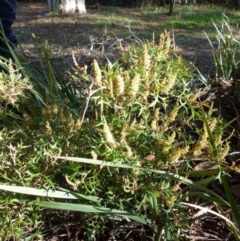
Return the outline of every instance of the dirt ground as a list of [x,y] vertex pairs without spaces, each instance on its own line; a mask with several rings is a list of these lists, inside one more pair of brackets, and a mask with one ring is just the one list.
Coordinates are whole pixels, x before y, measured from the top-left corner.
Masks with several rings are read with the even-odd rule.
[[[141,39],[147,39],[152,38],[149,34],[144,37],[144,30],[149,33],[148,24],[149,20],[141,14],[140,9],[130,8],[112,8],[114,15],[133,16],[139,20],[139,25],[135,23],[130,27],[125,23],[113,18],[109,25],[109,20],[104,27],[104,22],[107,17],[106,11],[101,11],[101,9],[87,8],[87,14],[81,15],[76,14],[72,15],[60,15],[54,18],[48,14],[47,3],[43,2],[25,2],[19,2],[18,18],[14,25],[14,30],[19,40],[20,45],[32,60],[37,59],[37,52],[33,42],[34,36],[43,37],[50,44],[54,58],[62,58],[63,55],[66,62],[72,64],[72,53],[74,53],[79,64],[87,64],[94,59],[100,59],[104,60],[106,56],[110,59],[116,58],[118,51],[118,45],[120,41],[125,46]],[[174,29],[174,39],[176,46],[181,49],[181,54],[185,59],[194,63],[205,76],[213,75],[213,62],[211,56],[211,52],[206,39],[185,30],[178,29]],[[165,30],[157,26],[154,30],[157,38],[158,34]],[[168,16],[163,14],[157,21],[167,21]]]

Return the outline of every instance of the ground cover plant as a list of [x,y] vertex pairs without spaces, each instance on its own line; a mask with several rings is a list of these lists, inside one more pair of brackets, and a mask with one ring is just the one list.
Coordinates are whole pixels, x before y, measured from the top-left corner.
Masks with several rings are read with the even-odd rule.
[[[171,33],[163,30],[159,35],[151,34],[149,39],[141,40],[133,31],[135,27],[129,24],[123,39],[117,36],[99,45],[99,55],[104,54],[110,41],[116,42],[117,55],[84,62],[79,61],[77,53],[70,55],[73,63],[70,69],[67,55],[56,62],[54,44],[46,40],[43,36],[32,35],[38,61],[29,59],[28,53],[19,51],[16,56],[16,65],[0,63],[9,70],[9,74],[1,73],[1,133],[0,138],[1,168],[1,227],[0,237],[4,240],[115,240],[200,240],[201,236],[217,240],[238,240],[240,219],[238,202],[236,200],[239,196],[237,183],[239,166],[237,160],[238,148],[238,114],[236,109],[238,85],[234,86],[234,93],[228,89],[227,101],[216,102],[214,98],[216,81],[219,85],[231,82],[234,72],[227,71],[228,75],[222,81],[221,63],[217,60],[226,53],[215,49],[217,76],[211,81],[195,71],[195,67],[182,57]],[[228,32],[216,31],[222,40],[235,38]],[[96,50],[96,42],[89,38],[91,54]],[[108,36],[108,32],[103,32],[101,42]],[[229,102],[233,111],[226,112],[229,108]],[[236,54],[235,45],[230,46]],[[230,26],[227,21],[224,26]],[[62,45],[62,52],[66,46]],[[103,31],[108,31],[104,26]]]

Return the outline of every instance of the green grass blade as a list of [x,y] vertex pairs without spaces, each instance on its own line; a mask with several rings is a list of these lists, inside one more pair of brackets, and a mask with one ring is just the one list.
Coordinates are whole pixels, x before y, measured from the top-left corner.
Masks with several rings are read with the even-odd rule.
[[232,193],[227,181],[224,173],[223,172],[220,176],[220,179],[224,188],[225,193],[232,209],[235,219],[236,220],[238,224],[238,228],[240,228],[240,214],[239,209],[236,202],[233,197]]
[[16,186],[0,185],[0,190],[9,191],[11,192],[23,194],[36,196],[41,197],[46,197],[64,199],[78,199],[77,197],[73,195],[68,192],[59,191],[51,190],[39,189],[28,187]]
[[187,188],[193,187],[198,189],[206,193],[215,197],[220,203],[224,203],[229,206],[227,202],[214,192],[202,185],[189,179],[176,174],[165,171],[150,169],[143,168],[116,163],[107,162],[100,160],[94,160],[86,158],[68,157],[56,157],[56,158],[83,163],[95,165],[99,165],[113,167],[119,168],[138,169],[138,168],[147,172],[157,173],[158,174],[162,177],[166,177],[170,180],[175,180],[187,185]]
[[31,195],[41,197],[45,197],[63,199],[72,199],[72,200],[81,198],[89,201],[98,202],[100,199],[97,197],[91,196],[87,196],[82,194],[71,192],[67,190],[61,191],[54,190],[38,189],[29,187],[15,186],[4,185],[0,185],[0,190],[8,191],[21,194]]
[[138,222],[146,225],[148,223],[146,219],[142,218],[131,213],[125,211],[107,208],[103,207],[99,207],[91,205],[80,204],[66,203],[56,202],[40,201],[38,204],[43,208],[47,208],[51,209],[62,210],[73,211],[91,213],[95,213],[107,215],[115,215],[128,217],[128,218]]

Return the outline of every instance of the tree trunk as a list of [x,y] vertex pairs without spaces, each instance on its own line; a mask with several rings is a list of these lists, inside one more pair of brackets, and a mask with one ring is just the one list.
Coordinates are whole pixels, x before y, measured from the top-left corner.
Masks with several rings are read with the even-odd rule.
[[59,10],[59,0],[47,0],[48,4],[48,11],[51,12],[58,12]]
[[173,9],[174,3],[175,5],[175,0],[171,0],[170,3],[170,8],[168,14],[168,15],[172,15]]
[[62,12],[67,13],[73,13],[77,12],[81,14],[86,13],[86,11],[85,0],[61,0],[61,8]]

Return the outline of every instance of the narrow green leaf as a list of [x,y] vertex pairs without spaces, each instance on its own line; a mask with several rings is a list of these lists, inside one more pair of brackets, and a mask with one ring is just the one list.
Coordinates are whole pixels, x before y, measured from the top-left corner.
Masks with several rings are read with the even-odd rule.
[[0,185],[0,189],[3,190],[12,192],[17,193],[23,194],[36,196],[41,197],[46,197],[64,199],[77,199],[79,198],[73,195],[68,192],[62,191],[49,190],[32,188],[31,187],[13,186],[4,185]]
[[99,165],[112,167],[133,169],[139,169],[143,170],[147,172],[151,172],[155,173],[160,174],[161,177],[165,177],[170,179],[171,180],[175,180],[183,183],[187,185],[187,188],[193,187],[198,189],[215,197],[222,203],[223,202],[227,205],[229,206],[227,202],[225,201],[218,195],[213,191],[212,191],[204,186],[192,181],[192,180],[189,179],[176,174],[165,171],[150,169],[143,168],[122,164],[107,162],[100,160],[94,160],[85,158],[69,157],[59,157],[55,156],[56,158],[83,163],[86,163],[94,165]]
[[54,202],[43,201],[39,202],[39,204],[42,208],[46,208],[53,209],[62,210],[73,211],[89,213],[93,213],[113,215],[123,216],[128,217],[128,218],[143,224],[147,224],[148,223],[146,219],[140,217],[128,212],[120,210],[113,209],[102,207],[92,206],[94,205],[76,204],[68,203]]
[[220,176],[221,181],[225,191],[226,195],[231,207],[235,218],[238,224],[238,227],[240,227],[240,214],[239,209],[237,205],[235,200],[234,199],[230,188],[227,181],[224,173],[223,172]]

